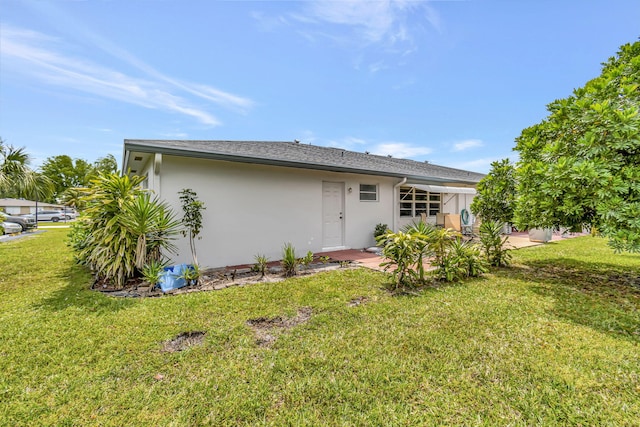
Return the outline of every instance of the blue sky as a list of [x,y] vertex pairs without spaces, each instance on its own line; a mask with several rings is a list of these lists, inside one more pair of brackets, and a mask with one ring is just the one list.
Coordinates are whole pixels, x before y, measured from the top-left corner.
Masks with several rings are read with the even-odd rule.
[[294,141],[414,159],[486,173],[492,160],[515,156],[511,149],[521,130],[544,119],[548,102],[567,96],[600,73],[602,63],[623,44],[636,41],[640,35],[640,0],[430,1],[159,1],[0,1],[0,136],[9,144],[26,147],[36,168],[46,157],[63,154],[92,161],[111,152],[120,161],[124,139],[202,139]]

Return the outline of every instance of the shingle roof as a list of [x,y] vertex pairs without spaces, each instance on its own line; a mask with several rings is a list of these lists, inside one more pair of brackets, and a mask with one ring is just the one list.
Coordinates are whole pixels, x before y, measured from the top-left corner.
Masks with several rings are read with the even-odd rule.
[[191,140],[136,140],[126,139],[124,143],[125,155],[124,164],[127,168],[127,156],[132,152],[150,153],[155,152],[175,155],[250,163],[266,164],[301,168],[400,177],[419,182],[431,182],[467,184],[476,184],[484,175],[479,173],[441,166],[425,162],[355,152],[338,148],[324,147],[292,142],[256,141],[213,141]]

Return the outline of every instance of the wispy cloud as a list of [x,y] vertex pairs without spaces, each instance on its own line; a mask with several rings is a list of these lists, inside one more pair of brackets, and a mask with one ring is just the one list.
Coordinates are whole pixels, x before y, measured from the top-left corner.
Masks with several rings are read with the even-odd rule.
[[412,159],[430,154],[433,150],[428,147],[419,146],[401,142],[385,142],[374,145],[370,151],[374,154],[381,155],[390,155],[397,158],[407,158]]
[[477,139],[471,139],[467,140],[461,141],[453,144],[451,151],[456,152],[464,151],[475,148],[481,147],[484,145],[482,141]]
[[[362,49],[373,47],[376,55],[380,54],[380,47],[386,53],[402,57],[414,52],[425,28],[440,30],[442,24],[438,14],[428,1],[418,0],[343,0],[337,1],[312,0],[299,3],[299,9],[278,17],[272,17],[264,13],[256,12],[252,15],[264,29],[274,30],[280,27],[288,27],[311,42],[330,42],[340,46]],[[375,60],[366,69],[373,73],[385,68],[381,61]],[[359,69],[363,58],[358,57],[355,61],[355,68]]]
[[352,0],[340,1],[324,1],[320,0],[307,2],[302,13],[292,16],[306,24],[322,23],[335,25],[351,29],[352,33],[364,41],[370,43],[386,42],[391,43],[406,41],[410,39],[407,20],[409,13],[418,6],[422,7],[426,6],[426,2],[418,2],[391,0],[369,1]]
[[188,94],[209,101],[226,108],[245,111],[254,104],[251,100],[205,85],[181,82],[157,71],[123,50],[96,36],[97,44],[100,48],[133,66],[144,73],[143,77],[128,75],[110,67],[106,67],[91,61],[66,54],[61,41],[41,33],[5,25],[0,35],[1,53],[4,65],[15,68],[21,73],[38,79],[47,84],[54,85],[152,109],[163,110],[187,116],[209,126],[216,126],[221,124],[218,118],[208,111],[191,103],[184,95]]

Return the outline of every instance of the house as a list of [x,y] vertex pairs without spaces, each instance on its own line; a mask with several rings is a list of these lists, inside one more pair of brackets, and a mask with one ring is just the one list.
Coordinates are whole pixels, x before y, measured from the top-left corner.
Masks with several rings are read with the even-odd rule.
[[65,208],[61,205],[21,199],[5,198],[0,198],[0,210],[8,214],[12,215],[33,214],[37,211],[44,210],[61,210]]
[[[475,193],[475,186],[483,174],[416,161],[293,142],[162,140],[128,140],[124,140],[123,171],[145,177],[144,185],[170,204],[179,217],[182,213],[178,192],[186,188],[193,189],[204,203],[202,239],[197,242],[198,258],[203,267],[216,267],[253,262],[255,255],[263,254],[273,260],[280,259],[283,243],[291,242],[300,256],[309,251],[316,253],[331,250],[368,247],[374,244],[373,232],[376,224],[383,223],[395,230],[420,219],[424,213],[428,222],[435,222],[437,213],[459,213],[468,209]],[[179,253],[172,262],[190,262],[189,242],[183,238],[177,242]]]

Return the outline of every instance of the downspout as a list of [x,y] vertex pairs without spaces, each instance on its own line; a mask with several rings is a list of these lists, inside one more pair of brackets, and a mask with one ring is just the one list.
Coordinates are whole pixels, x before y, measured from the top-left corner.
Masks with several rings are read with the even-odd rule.
[[397,231],[398,229],[399,202],[399,193],[398,189],[407,182],[407,177],[404,177],[401,181],[394,186],[394,190],[393,199],[394,201],[392,209],[393,217],[392,215],[393,221],[393,231]]

